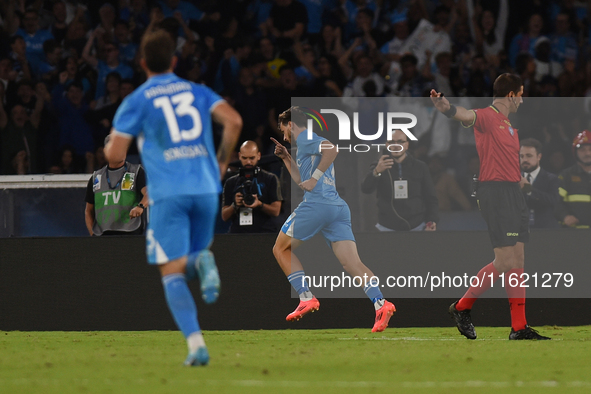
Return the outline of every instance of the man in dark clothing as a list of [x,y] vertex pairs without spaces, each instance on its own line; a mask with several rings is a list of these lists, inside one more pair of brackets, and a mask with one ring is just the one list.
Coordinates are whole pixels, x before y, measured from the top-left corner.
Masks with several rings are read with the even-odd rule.
[[521,140],[520,157],[520,163],[522,174],[522,179],[520,183],[523,192],[529,209],[529,221],[530,227],[539,228],[558,228],[559,225],[556,219],[555,214],[560,197],[558,193],[559,181],[558,177],[541,168],[539,164],[542,156],[542,145],[538,140],[531,138]]
[[[229,233],[246,233],[277,232],[277,224],[274,218],[278,216],[280,211],[282,198],[278,178],[273,174],[263,170],[256,166],[261,156],[259,149],[254,141],[246,141],[241,146],[239,156],[243,168],[252,170],[250,179],[246,179],[239,174],[230,177],[224,184],[222,209],[221,214],[224,221],[232,220]],[[246,199],[241,186],[250,180],[252,185],[251,189],[255,191],[251,202]]]
[[382,231],[435,231],[438,218],[438,200],[428,167],[424,162],[415,159],[407,153],[409,142],[408,137],[400,130],[396,130],[392,136],[392,141],[388,141],[387,148],[390,154],[382,155],[378,162],[372,164],[369,172],[363,181],[361,189],[363,193],[370,194],[377,190],[378,210],[378,222],[375,227]]

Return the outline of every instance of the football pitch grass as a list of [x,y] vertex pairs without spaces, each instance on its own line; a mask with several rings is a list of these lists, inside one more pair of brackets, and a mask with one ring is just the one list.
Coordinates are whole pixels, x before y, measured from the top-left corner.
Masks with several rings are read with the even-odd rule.
[[173,331],[121,332],[0,332],[0,393],[190,393],[281,393],[285,392],[358,393],[396,392],[473,393],[501,393],[591,392],[591,326],[575,327],[540,327],[540,333],[553,337],[553,341],[508,341],[509,328],[476,327],[480,339],[472,341],[463,338],[453,327],[439,328],[388,328],[384,333],[372,334],[369,329],[254,331],[209,331],[204,334],[212,358],[208,367],[182,367],[187,348],[181,334]]

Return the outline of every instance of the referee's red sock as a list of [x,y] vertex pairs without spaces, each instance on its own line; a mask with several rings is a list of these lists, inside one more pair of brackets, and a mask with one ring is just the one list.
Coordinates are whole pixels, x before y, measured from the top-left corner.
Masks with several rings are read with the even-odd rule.
[[471,286],[462,298],[458,302],[456,305],[456,309],[460,311],[462,310],[471,309],[477,298],[490,288],[493,283],[499,278],[499,274],[492,262],[481,269],[477,276],[479,280],[478,283],[471,283],[478,286]]
[[521,286],[523,279],[523,268],[518,269],[511,269],[505,273],[505,284],[506,292],[509,298],[511,318],[511,324],[514,331],[518,331],[524,329],[527,324],[525,314],[525,287]]

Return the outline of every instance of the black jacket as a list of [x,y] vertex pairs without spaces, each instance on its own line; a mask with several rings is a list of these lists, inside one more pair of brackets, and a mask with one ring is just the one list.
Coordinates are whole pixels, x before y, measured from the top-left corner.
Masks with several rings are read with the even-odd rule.
[[559,180],[557,176],[541,168],[532,185],[532,190],[530,194],[525,196],[527,203],[529,209],[534,211],[534,219],[533,228],[557,228],[561,226],[556,218],[557,207],[560,200],[560,196],[558,192],[559,184]]
[[587,173],[577,164],[564,170],[559,175],[560,184],[559,193],[562,198],[559,204],[559,211],[558,216],[561,221],[568,215],[574,215],[579,221],[577,228],[589,228],[591,225],[591,174]]
[[371,164],[370,169],[363,182],[361,188],[363,193],[370,194],[377,190],[378,222],[388,228],[399,231],[409,231],[424,222],[438,222],[438,201],[434,185],[427,166],[424,162],[418,160],[407,154],[407,156],[400,165],[402,169],[402,179],[408,181],[408,199],[393,199],[394,180],[399,180],[399,165],[395,161],[393,167],[385,171],[378,177],[373,176],[373,171],[377,164],[377,161]]
[[[278,225],[274,217],[268,215],[259,208],[253,210],[253,225],[241,226],[238,213],[234,214],[230,220],[232,221],[229,233],[254,233],[277,232]],[[270,204],[274,202],[283,200],[277,176],[267,171],[261,169],[256,176],[256,182],[258,186],[258,197],[260,201],[266,204]],[[239,192],[238,187],[245,181],[237,174],[227,179],[223,189],[223,194],[222,207],[233,204],[235,195]]]

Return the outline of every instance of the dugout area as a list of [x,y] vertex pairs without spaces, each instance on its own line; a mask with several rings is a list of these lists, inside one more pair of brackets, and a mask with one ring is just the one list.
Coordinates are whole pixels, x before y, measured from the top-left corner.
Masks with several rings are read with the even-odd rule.
[[[133,331],[154,330],[175,330],[174,323],[166,306],[158,272],[145,264],[144,237],[5,238],[0,240],[0,330],[40,331],[101,330]],[[191,288],[198,302],[199,320],[204,330],[222,330],[364,328],[371,329],[375,312],[366,298],[346,299],[321,298],[321,310],[296,323],[285,323],[285,317],[297,304],[297,300],[291,298],[290,286],[273,258],[272,251],[275,235],[216,235],[213,246],[222,279],[222,293],[216,305],[205,305],[200,300],[197,283],[192,283]],[[460,254],[474,261],[472,272],[492,258],[487,232],[455,232],[379,234],[367,233],[357,235],[361,258],[386,245],[398,246],[398,260],[406,267],[429,261],[451,264]],[[590,254],[585,250],[591,231],[534,231],[526,248],[526,271],[533,270],[534,263],[560,272],[566,267],[588,266]],[[543,325],[574,326],[591,324],[590,298],[527,298],[527,321],[534,327]],[[453,298],[414,298],[392,299],[398,310],[389,327],[454,327],[446,311]],[[482,298],[475,306],[472,316],[476,326],[510,327],[510,317],[506,298]],[[575,284],[589,289],[583,271],[575,275]],[[305,268],[313,264],[303,248],[302,253]],[[340,275],[341,268],[334,259],[334,271]],[[321,260],[332,254],[326,247],[326,255],[316,257]],[[463,293],[463,289],[456,289],[458,299]],[[324,242],[318,238],[311,242]]]

